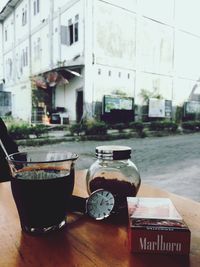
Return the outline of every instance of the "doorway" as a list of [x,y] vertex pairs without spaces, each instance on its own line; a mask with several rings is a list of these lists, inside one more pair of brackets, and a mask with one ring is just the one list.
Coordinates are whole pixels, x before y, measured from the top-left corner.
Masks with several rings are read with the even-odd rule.
[[81,89],[79,90],[77,90],[76,103],[76,121],[79,122],[81,121],[83,114],[83,90]]

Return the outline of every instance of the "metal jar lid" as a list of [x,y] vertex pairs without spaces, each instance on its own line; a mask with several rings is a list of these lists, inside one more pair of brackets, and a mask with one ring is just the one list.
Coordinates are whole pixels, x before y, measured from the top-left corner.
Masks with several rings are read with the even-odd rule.
[[106,145],[104,146],[100,146],[96,147],[96,157],[99,159],[119,160],[122,160],[131,158],[131,148],[127,146],[114,146],[110,145],[106,146]]

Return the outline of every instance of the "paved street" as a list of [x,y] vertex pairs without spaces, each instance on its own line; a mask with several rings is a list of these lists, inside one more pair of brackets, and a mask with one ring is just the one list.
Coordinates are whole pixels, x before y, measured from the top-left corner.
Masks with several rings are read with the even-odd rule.
[[[141,175],[142,182],[147,183],[171,192],[194,199],[200,202],[200,133],[192,134],[179,136],[157,137],[146,138],[142,139],[138,138],[134,138],[125,140],[120,140],[99,142],[93,141],[65,142],[53,145],[36,147],[33,149],[40,150],[60,150],[58,151],[66,150],[75,152],[79,154],[79,158],[76,163],[76,169],[88,168],[95,159],[95,147],[98,145],[126,145],[132,147],[132,159],[138,167]],[[27,148],[24,147],[19,150],[24,150]],[[29,146],[27,149],[31,149]]]

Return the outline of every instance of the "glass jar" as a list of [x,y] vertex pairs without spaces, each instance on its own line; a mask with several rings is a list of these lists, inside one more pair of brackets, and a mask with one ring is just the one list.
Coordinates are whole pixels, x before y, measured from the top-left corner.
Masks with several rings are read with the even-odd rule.
[[126,146],[97,146],[96,149],[96,156],[97,160],[92,164],[88,170],[86,179],[88,192],[90,194],[94,191],[98,189],[104,189],[110,191],[114,195],[115,199],[115,211],[119,211],[125,209],[127,206],[127,202],[126,197],[129,196],[135,197],[137,193],[140,186],[141,180],[139,172],[135,164],[130,160],[131,156],[131,148]]

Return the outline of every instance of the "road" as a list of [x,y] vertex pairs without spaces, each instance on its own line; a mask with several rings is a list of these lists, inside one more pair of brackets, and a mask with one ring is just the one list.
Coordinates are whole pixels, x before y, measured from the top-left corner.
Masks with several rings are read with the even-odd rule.
[[[66,150],[75,152],[80,155],[76,163],[76,169],[88,168],[95,160],[95,147],[99,145],[126,145],[132,147],[132,159],[137,166],[140,172],[143,184],[144,182],[163,189],[192,199],[200,202],[200,133],[195,134],[179,135],[175,136],[159,137],[150,137],[142,139],[138,138],[127,139],[111,141],[87,141],[67,142],[51,145],[46,145],[38,147],[34,147],[35,150],[56,150],[61,151]],[[33,149],[29,147],[21,147],[20,150]]]

